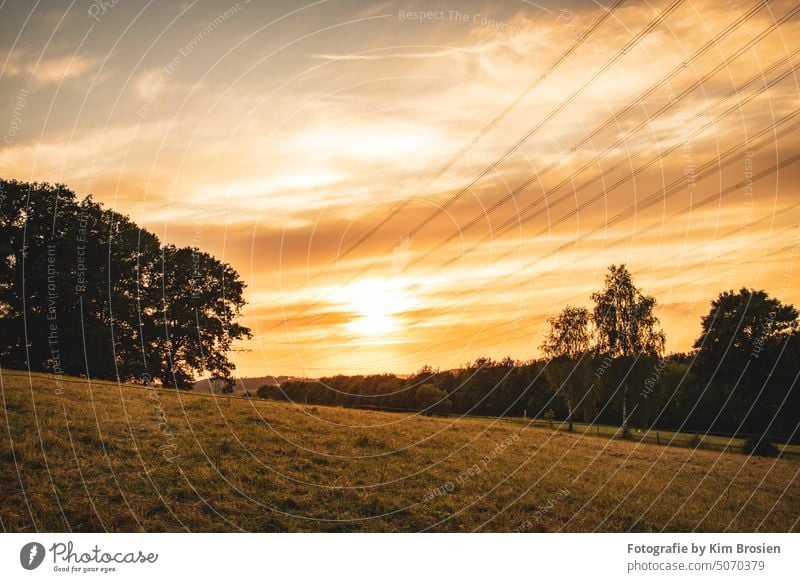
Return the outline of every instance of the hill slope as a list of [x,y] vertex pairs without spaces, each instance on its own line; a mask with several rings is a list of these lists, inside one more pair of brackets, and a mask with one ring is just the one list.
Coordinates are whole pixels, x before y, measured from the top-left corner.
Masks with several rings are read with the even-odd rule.
[[458,420],[285,404],[80,381],[7,372],[2,377],[0,433],[0,518],[4,531],[240,531],[559,531],[694,531],[797,531],[800,512],[799,461],[751,458],[736,454],[663,447],[573,435],[482,419]]

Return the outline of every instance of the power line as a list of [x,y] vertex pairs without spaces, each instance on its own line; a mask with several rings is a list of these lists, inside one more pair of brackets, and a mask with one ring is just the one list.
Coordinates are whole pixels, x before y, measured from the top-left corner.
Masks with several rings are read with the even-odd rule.
[[590,77],[586,80],[565,99],[561,101],[557,107],[551,111],[522,137],[499,157],[477,175],[470,183],[463,187],[450,197],[447,201],[415,227],[408,232],[408,236],[412,236],[424,228],[428,223],[458,200],[473,186],[523,145],[548,122],[565,108],[590,85],[601,76],[645,36],[660,24],[670,14],[682,4],[684,0],[675,0],[660,15],[653,20]]
[[[649,115],[634,128],[582,166],[550,191],[554,191],[570,182],[588,168],[593,165],[673,106],[707,81],[723,68],[727,66],[775,29],[777,23],[772,25],[733,54],[651,115]],[[482,221],[485,217],[515,198],[522,191],[567,159],[572,154],[563,154],[562,156],[523,182],[481,214],[474,218],[457,232],[441,241],[426,254],[422,258],[431,254]],[[761,71],[714,103],[694,115],[693,119],[700,117],[713,108],[729,98],[738,94],[752,84],[762,79],[795,56],[800,55],[800,49],[796,49],[791,54],[784,57],[765,70]],[[664,79],[650,88],[647,93],[616,113],[604,123],[571,147],[571,153],[591,140],[612,123],[616,121],[668,79]],[[522,212],[527,212],[530,207],[535,206],[547,198],[545,194]],[[796,12],[797,8],[784,17],[781,22]],[[421,258],[416,258],[411,264],[418,262]],[[618,164],[610,169],[616,169]]]
[[[695,175],[698,181],[712,175],[737,160],[744,151],[755,151],[776,142],[778,137],[786,135],[796,130],[800,125],[800,120],[785,128],[778,134],[773,136],[768,134],[775,130],[778,125],[785,123],[800,115],[800,109],[794,111],[783,118],[778,122],[760,131],[751,138],[746,139],[738,145],[728,150],[723,154],[703,164]],[[605,221],[604,224],[577,238],[569,244],[563,245],[530,265],[531,267],[551,255],[577,242],[584,240],[599,230],[626,218],[630,215],[657,202],[662,201],[682,191],[686,182],[685,177],[681,177],[631,206],[611,219]],[[555,224],[559,224],[568,218],[578,213],[606,195],[607,191],[602,191],[557,220]],[[765,135],[765,139],[756,145],[747,147],[749,140]],[[540,236],[547,233],[551,229],[552,224],[537,232],[534,236]],[[783,162],[770,169],[774,171],[782,167]],[[530,216],[525,218],[522,223],[534,217]],[[735,185],[742,188],[743,182]],[[796,161],[794,156],[791,163]],[[745,146],[747,150],[740,150]]]
[[[542,212],[538,212],[521,219],[549,196],[571,181],[577,174],[574,175],[549,189],[539,198],[524,208],[514,217],[510,218],[490,233],[486,235],[461,254],[441,266],[446,266],[468,254],[484,243],[516,225],[521,225]],[[784,79],[795,70],[797,66],[793,66],[781,75],[742,101],[735,104],[717,117],[704,124],[687,136],[685,141],[696,136],[717,123],[725,117],[737,111],[763,92]],[[669,155],[683,147],[683,142],[679,142],[635,169],[593,198],[588,202],[590,203],[612,191]],[[602,178],[602,173],[594,178],[585,182],[576,188],[571,193],[565,194],[553,202],[553,206],[582,190]],[[564,216],[549,226],[555,226],[570,216]],[[630,158],[636,158],[648,147],[645,146]],[[616,169],[616,165],[608,171]]]
[[337,260],[341,260],[348,255],[395,216],[412,201],[414,197],[422,192],[449,170],[479,141],[492,129],[510,112],[517,107],[520,103],[588,38],[601,26],[604,21],[616,11],[626,0],[617,0],[614,4],[603,12],[590,26],[587,30],[583,33],[542,73],[527,86],[525,90],[521,93],[486,125],[422,186],[418,188],[415,195],[401,201],[391,209],[387,215],[373,226],[346,249],[337,255]]

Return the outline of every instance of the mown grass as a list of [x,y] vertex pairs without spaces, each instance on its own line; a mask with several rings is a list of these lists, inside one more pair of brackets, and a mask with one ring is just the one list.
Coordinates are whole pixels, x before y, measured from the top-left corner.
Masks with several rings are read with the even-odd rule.
[[0,431],[0,518],[3,531],[494,531],[797,531],[800,512],[799,461],[627,442],[482,419],[456,419],[287,404],[253,399],[220,397],[113,384],[54,380],[52,376],[13,373],[2,374]]

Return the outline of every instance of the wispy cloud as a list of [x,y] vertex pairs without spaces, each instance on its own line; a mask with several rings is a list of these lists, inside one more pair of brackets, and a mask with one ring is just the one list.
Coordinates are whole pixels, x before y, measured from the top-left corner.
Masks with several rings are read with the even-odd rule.
[[78,78],[84,76],[87,72],[91,71],[98,61],[94,58],[79,56],[66,56],[62,57],[49,59],[28,65],[27,71],[36,82],[44,84],[57,83],[65,80]]
[[369,53],[347,54],[323,53],[309,55],[313,58],[332,61],[378,61],[398,59],[429,59],[450,58],[461,53],[465,52],[465,49],[456,48],[429,50],[431,47],[419,47],[419,51],[411,52],[392,52],[384,53],[381,49],[381,52],[376,54],[371,51]]

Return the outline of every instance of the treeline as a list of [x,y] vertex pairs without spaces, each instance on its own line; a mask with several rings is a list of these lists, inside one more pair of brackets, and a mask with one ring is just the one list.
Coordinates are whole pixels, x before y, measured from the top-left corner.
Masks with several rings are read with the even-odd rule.
[[741,435],[768,434],[783,439],[793,438],[800,422],[800,391],[797,386],[800,369],[800,333],[797,310],[762,292],[748,289],[720,294],[702,320],[702,330],[691,353],[664,355],[664,335],[654,314],[655,300],[634,286],[626,267],[611,266],[603,289],[592,295],[593,309],[569,306],[551,320],[542,350],[546,358],[529,361],[479,359],[457,370],[439,371],[426,367],[406,379],[394,375],[338,376],[261,387],[256,395],[267,398],[305,403],[468,415],[550,417],[571,423],[577,421],[632,427]]
[[0,280],[0,366],[141,383],[158,383],[179,388],[191,388],[197,374],[204,373],[230,386],[233,363],[226,357],[234,340],[249,337],[249,329],[235,322],[244,304],[243,293],[245,285],[231,266],[198,249],[161,243],[156,235],[136,225],[128,217],[104,208],[89,197],[80,200],[66,186],[0,180],[0,259],[4,276]]

